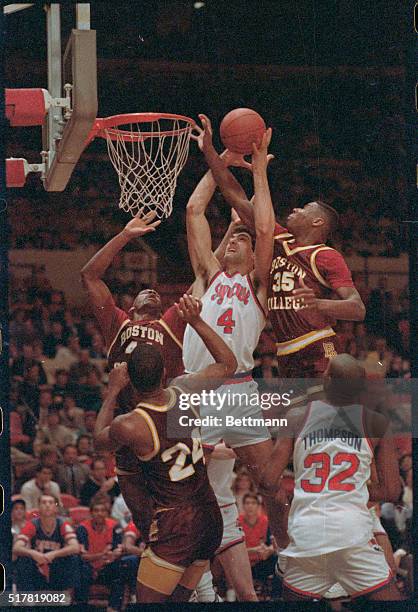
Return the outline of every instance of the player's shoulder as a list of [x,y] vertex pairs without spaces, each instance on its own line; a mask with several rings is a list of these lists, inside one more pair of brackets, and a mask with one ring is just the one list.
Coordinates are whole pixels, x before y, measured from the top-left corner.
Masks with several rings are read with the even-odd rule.
[[390,428],[390,423],[388,418],[384,415],[376,411],[366,407],[363,407],[363,422],[365,430],[366,435],[371,438],[380,438],[385,436],[389,432]]
[[274,229],[274,238],[287,238],[292,237],[292,235],[288,230],[288,229],[276,221]]

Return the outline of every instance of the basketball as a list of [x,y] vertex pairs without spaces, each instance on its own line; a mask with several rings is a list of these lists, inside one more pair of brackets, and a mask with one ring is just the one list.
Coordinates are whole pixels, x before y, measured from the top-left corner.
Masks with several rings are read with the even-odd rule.
[[266,125],[262,117],[254,110],[247,108],[238,108],[229,112],[223,119],[220,126],[220,137],[225,147],[231,151],[245,155],[251,154],[252,150],[252,145],[254,142],[258,146],[266,129]]

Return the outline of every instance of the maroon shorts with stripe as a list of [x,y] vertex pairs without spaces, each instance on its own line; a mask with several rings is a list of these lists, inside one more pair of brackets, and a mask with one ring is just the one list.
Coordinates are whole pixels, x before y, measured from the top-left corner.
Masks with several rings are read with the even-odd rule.
[[340,352],[339,342],[336,335],[319,340],[298,351],[288,355],[278,356],[278,361],[279,377],[284,378],[315,378],[322,377],[328,365],[330,359]]

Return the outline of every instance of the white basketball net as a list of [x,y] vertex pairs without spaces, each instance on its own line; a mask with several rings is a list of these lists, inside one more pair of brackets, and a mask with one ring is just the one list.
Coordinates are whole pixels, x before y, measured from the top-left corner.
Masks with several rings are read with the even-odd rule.
[[105,128],[105,132],[110,159],[118,175],[121,192],[119,207],[133,216],[142,217],[150,211],[155,211],[158,218],[166,218],[172,213],[172,205],[178,176],[187,161],[192,125],[185,120],[162,118],[154,121],[131,123],[115,128]]

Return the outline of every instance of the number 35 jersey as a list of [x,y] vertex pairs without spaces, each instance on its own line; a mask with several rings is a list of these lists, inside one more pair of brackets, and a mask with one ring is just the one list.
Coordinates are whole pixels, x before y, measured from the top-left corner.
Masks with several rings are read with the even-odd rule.
[[306,286],[314,290],[316,297],[323,299],[331,299],[336,290],[342,287],[354,287],[351,274],[341,254],[324,244],[298,246],[294,237],[285,228],[276,223],[274,242],[274,251],[271,265],[267,304],[269,316],[278,344],[278,355],[286,355],[306,347],[311,343],[336,334],[331,326],[336,323],[325,315],[313,309],[305,309],[300,299],[293,296],[292,291],[300,287],[299,279],[303,279]]
[[138,457],[142,464],[142,472],[149,492],[158,508],[169,508],[185,504],[204,504],[208,502],[217,502],[208,479],[200,436],[197,428],[181,427],[184,433],[180,439],[178,435],[180,417],[185,414],[179,407],[182,390],[177,387],[168,387],[169,399],[166,405],[158,405],[142,402],[138,404],[134,411],[144,419],[152,435],[154,446],[153,450],[147,455]]
[[[257,346],[260,335],[265,325],[266,318],[263,310],[257,298],[249,275],[242,275],[238,273],[231,275],[223,271],[219,271],[212,280],[202,299],[202,308],[201,317],[222,338],[232,351],[238,362],[237,373],[251,371],[254,366],[253,352]],[[195,373],[211,364],[214,360],[198,334],[188,325],[184,334],[183,349],[183,359],[185,371],[189,373]]]
[[290,512],[288,530],[290,543],[284,554],[289,556],[308,557],[320,555],[344,548],[365,544],[372,538],[372,519],[367,507],[369,496],[367,484],[370,477],[370,468],[373,457],[373,450],[363,426],[364,407],[357,405],[335,407],[322,401],[313,401],[307,409],[307,417],[294,445],[293,461],[295,476],[295,490]]

